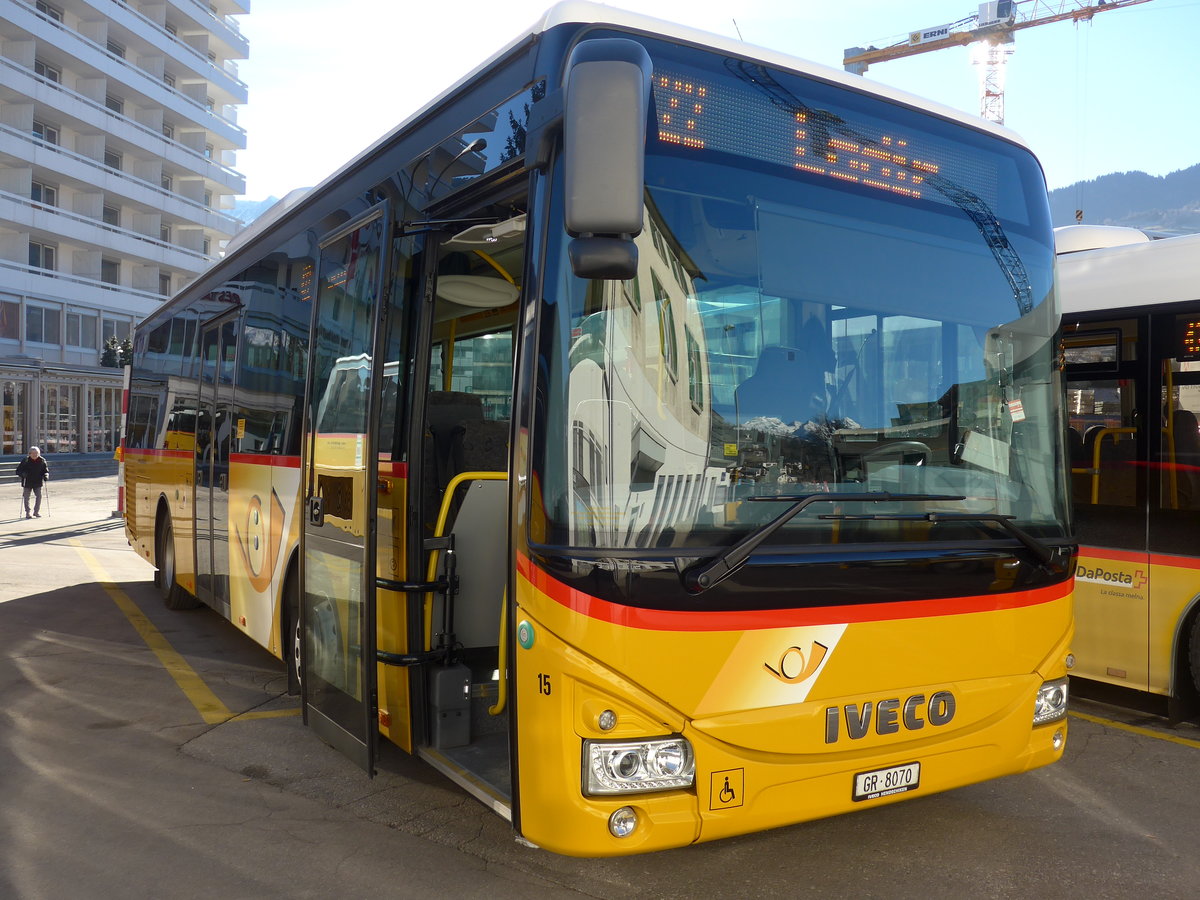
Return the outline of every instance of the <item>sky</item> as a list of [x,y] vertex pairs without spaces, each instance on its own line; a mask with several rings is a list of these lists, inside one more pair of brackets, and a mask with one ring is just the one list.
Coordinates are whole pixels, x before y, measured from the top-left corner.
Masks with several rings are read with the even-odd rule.
[[[238,20],[251,45],[249,59],[239,61],[239,76],[249,87],[249,103],[238,110],[238,123],[247,130],[247,150],[238,151],[235,168],[246,176],[246,199],[259,200],[316,184],[426,104],[532,25],[550,4],[549,0],[433,0],[251,0],[251,12]],[[1196,47],[1200,34],[1200,0],[1153,0],[1100,13],[1089,24],[1055,23],[1019,30],[1008,65],[1004,124],[1024,138],[1041,160],[1050,190],[1109,173],[1138,170],[1159,176],[1200,163],[1200,99]],[[627,0],[609,3],[841,69],[846,47],[884,47],[907,39],[908,32],[954,22],[978,11],[978,0],[739,0]],[[865,78],[978,115],[979,81],[967,48],[951,48],[872,65]],[[1023,0],[1019,10],[1073,8],[1074,0]]]

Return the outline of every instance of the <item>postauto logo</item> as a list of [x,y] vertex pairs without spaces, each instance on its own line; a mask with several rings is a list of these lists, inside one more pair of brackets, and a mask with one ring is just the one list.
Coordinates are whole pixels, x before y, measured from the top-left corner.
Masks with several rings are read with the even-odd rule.
[[1075,577],[1077,581],[1135,589],[1141,589],[1146,583],[1146,578],[1143,570],[1139,568],[1131,572],[1105,568],[1101,565],[1090,565],[1081,563],[1077,565]]

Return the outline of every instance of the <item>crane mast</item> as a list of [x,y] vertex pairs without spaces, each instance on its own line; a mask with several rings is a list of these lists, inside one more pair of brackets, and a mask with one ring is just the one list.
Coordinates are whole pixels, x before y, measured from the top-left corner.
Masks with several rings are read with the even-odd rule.
[[1148,0],[996,0],[979,4],[978,12],[955,22],[911,32],[907,40],[882,48],[849,48],[845,51],[843,65],[846,71],[863,75],[871,64],[951,47],[973,45],[972,62],[979,68],[980,94],[980,114],[985,119],[999,123],[1004,122],[1004,76],[1006,63],[1013,50],[1014,34],[1019,30],[1060,21],[1088,22],[1098,13],[1148,2]]

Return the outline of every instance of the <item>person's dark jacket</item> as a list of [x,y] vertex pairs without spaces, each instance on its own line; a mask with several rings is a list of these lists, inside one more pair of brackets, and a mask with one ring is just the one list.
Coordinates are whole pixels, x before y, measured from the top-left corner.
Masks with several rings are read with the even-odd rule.
[[22,484],[22,488],[33,488],[39,486],[49,479],[48,466],[43,456],[39,456],[36,460],[27,456],[17,466],[15,471]]

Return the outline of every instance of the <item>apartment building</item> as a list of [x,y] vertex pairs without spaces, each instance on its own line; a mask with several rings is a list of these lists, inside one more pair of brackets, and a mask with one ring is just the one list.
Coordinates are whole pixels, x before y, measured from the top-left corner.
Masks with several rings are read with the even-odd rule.
[[245,180],[234,168],[236,150],[245,148],[245,134],[236,121],[237,107],[247,101],[247,88],[237,75],[236,60],[247,58],[248,45],[233,17],[250,12],[248,0],[0,0],[0,385],[4,396],[0,456],[24,454],[35,443],[47,454],[111,452],[118,441],[123,370],[106,365],[104,349],[110,338],[127,339],[134,325],[204,269],[240,226],[228,213]]

